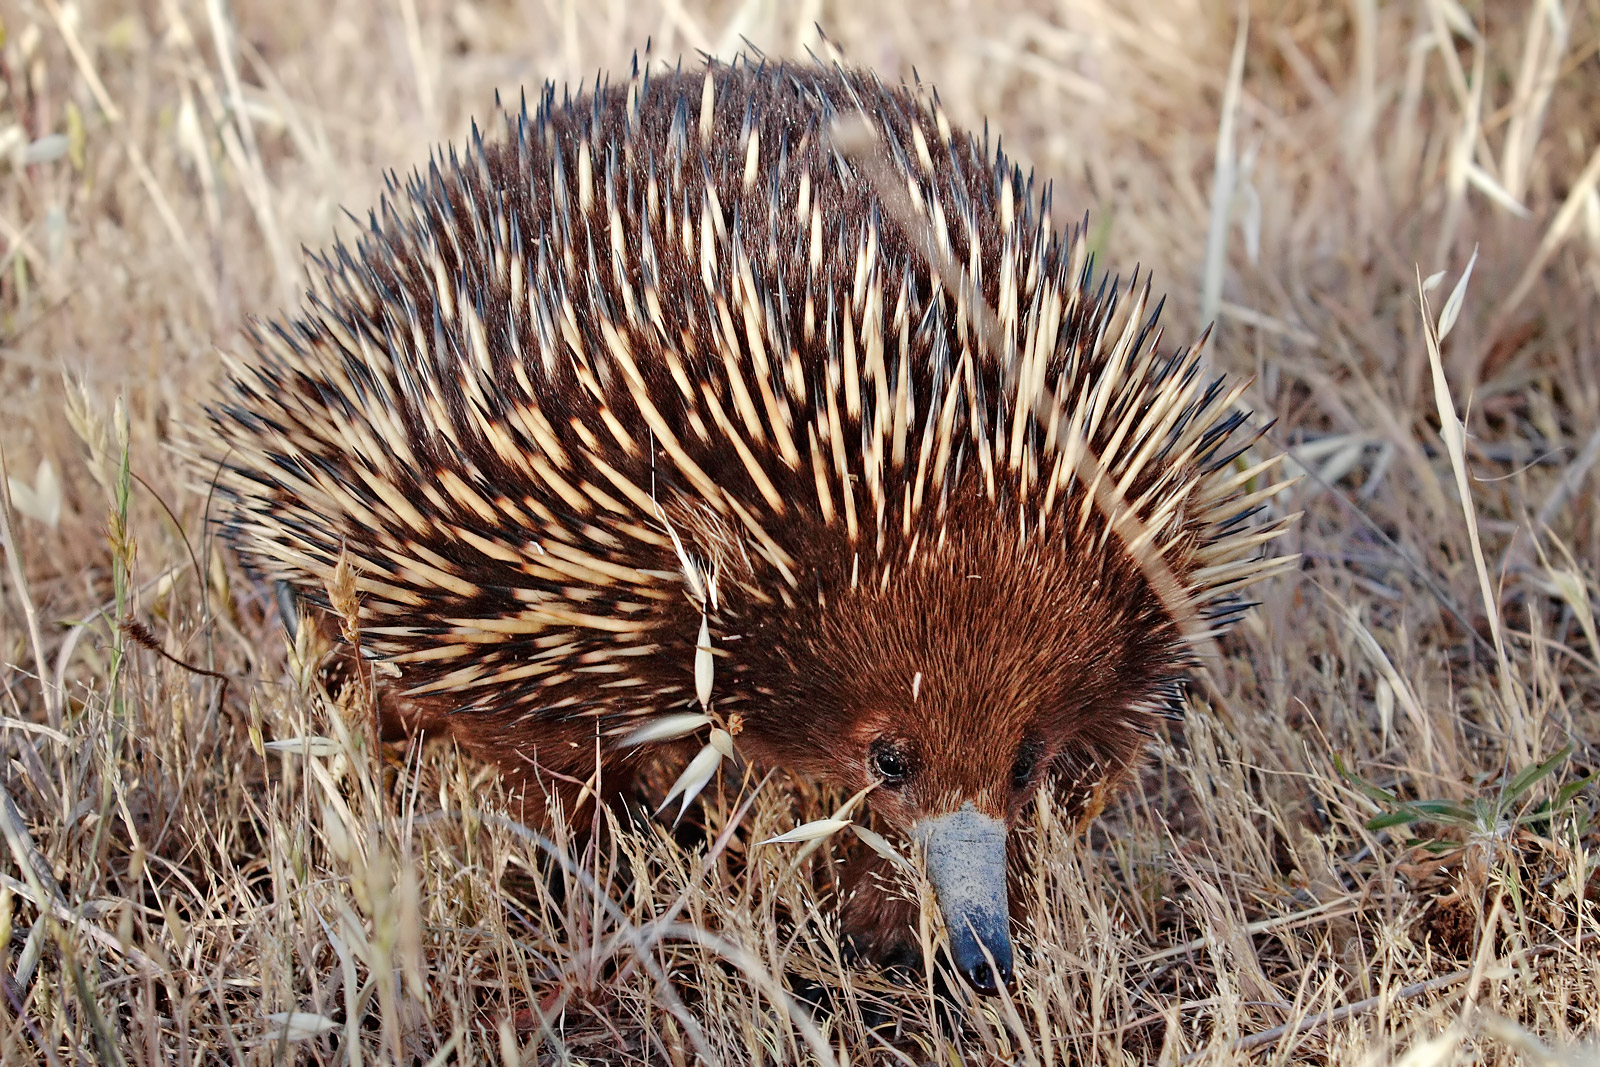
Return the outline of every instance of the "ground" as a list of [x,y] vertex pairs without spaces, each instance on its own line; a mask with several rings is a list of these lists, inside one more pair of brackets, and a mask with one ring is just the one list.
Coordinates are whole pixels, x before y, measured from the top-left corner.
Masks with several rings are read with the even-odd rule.
[[[7,1063],[767,1062],[1594,1063],[1600,1006],[1599,645],[1595,615],[1600,536],[1600,8],[1594,1],[1227,4],[1195,2],[588,3],[17,0],[0,9],[0,440],[8,476],[1,589],[0,1056]],[[1214,320],[1217,365],[1256,377],[1247,399],[1308,474],[1281,507],[1307,513],[1294,537],[1300,571],[1272,581],[1191,694],[1191,715],[1156,739],[1149,771],[1081,838],[1041,810],[1019,986],[1008,999],[944,998],[849,966],[838,948],[829,872],[860,843],[846,830],[797,863],[795,846],[755,844],[838,805],[800,781],[724,778],[678,830],[641,824],[565,869],[505,813],[490,772],[449,751],[378,761],[357,709],[333,710],[315,693],[307,648],[286,647],[273,605],[205,535],[206,492],[187,479],[175,450],[202,389],[247,319],[298,300],[302,246],[321,247],[373,203],[389,167],[404,172],[526,86],[591,80],[652,40],[654,56],[820,50],[817,22],[851,61],[934,83],[956,122],[989,128],[1054,187],[1059,218],[1087,210],[1104,264],[1154,271],[1173,344]]]

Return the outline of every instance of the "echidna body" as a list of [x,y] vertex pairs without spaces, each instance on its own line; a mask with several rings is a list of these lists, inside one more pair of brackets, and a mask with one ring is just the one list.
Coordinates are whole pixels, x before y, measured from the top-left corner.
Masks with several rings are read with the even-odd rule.
[[[316,287],[299,315],[258,328],[212,411],[229,539],[253,571],[327,610],[329,576],[343,553],[356,568],[362,654],[388,665],[376,674],[391,726],[452,735],[537,800],[591,778],[598,755],[608,789],[624,782],[635,755],[622,741],[663,716],[698,711],[694,651],[704,622],[717,655],[711,708],[748,758],[852,791],[879,781],[870,802],[886,823],[924,845],[958,965],[980,989],[1011,973],[1004,872],[1008,827],[1050,777],[1080,806],[1114,786],[1137,757],[1153,716],[1176,705],[1191,638],[1149,580],[1150,558],[1173,575],[1192,614],[1220,628],[1240,609],[1239,590],[1274,567],[1261,548],[1284,528],[1256,516],[1279,485],[1235,460],[1250,444],[1234,388],[1202,376],[1199,346],[1162,353],[1144,294],[1119,307],[1116,286],[1094,280],[1082,238],[1052,230],[1047,200],[997,150],[951,128],[935,98],[846,70],[746,63],[633,79],[508,116],[504,138],[448,153],[387,198],[357,243],[314,261]],[[863,891],[845,915],[851,934],[880,955],[908,938],[905,908]],[[842,150],[835,120],[857,116],[877,135],[867,158]],[[1142,532],[1136,545],[1106,518],[1106,489]],[[893,180],[873,182],[863,157]]]

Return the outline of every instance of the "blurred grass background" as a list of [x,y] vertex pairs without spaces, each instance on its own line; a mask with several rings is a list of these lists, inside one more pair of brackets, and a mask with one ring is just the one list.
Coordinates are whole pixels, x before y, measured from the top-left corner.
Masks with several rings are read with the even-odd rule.
[[[0,831],[0,1059],[7,1063],[1064,1062],[1599,1063],[1600,645],[1594,620],[1600,555],[1600,4],[1595,0],[1348,2],[700,2],[392,0],[9,0],[0,10],[0,445],[9,477],[0,590]],[[826,888],[843,845],[835,840],[804,865],[760,841],[837,804],[802,782],[727,779],[703,805],[701,837],[638,829],[562,871],[499,812],[492,774],[449,752],[428,750],[387,771],[316,690],[310,648],[286,648],[272,606],[204,536],[205,488],[186,484],[170,448],[246,318],[295,304],[303,282],[300,247],[322,247],[374,203],[388,168],[404,173],[525,88],[619,75],[648,39],[657,61],[818,49],[817,23],[853,63],[934,83],[955,121],[1002,135],[1007,150],[1054,184],[1059,217],[1085,211],[1108,270],[1152,269],[1175,344],[1216,320],[1215,361],[1257,379],[1247,398],[1309,474],[1294,494],[1303,573],[1269,584],[1186,723],[1160,738],[1144,779],[1080,841],[1041,810],[1021,984],[1010,999],[950,1003],[842,962]],[[781,987],[834,990],[813,1021]]]

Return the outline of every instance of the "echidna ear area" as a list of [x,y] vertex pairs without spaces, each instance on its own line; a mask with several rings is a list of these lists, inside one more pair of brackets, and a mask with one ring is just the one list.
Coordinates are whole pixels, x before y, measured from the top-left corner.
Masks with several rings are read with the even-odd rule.
[[[560,101],[547,85],[535,112],[508,113],[504,140],[448,150],[385,197],[356,243],[313,258],[313,289],[301,315],[254,328],[249,357],[230,360],[224,397],[209,410],[217,438],[199,449],[220,476],[226,534],[253,572],[327,606],[326,581],[343,552],[357,569],[366,651],[401,666],[410,695],[452,694],[468,707],[509,691],[525,706],[587,708],[596,686],[635,687],[631,715],[691,702],[690,683],[649,678],[634,666],[665,645],[660,628],[689,606],[694,616],[781,611],[814,594],[804,575],[809,543],[831,537],[881,561],[937,550],[953,497],[981,493],[1019,538],[1066,530],[1107,550],[1155,554],[1176,572],[1197,615],[1218,631],[1242,610],[1241,590],[1290,562],[1265,553],[1289,520],[1256,521],[1274,494],[1273,457],[1249,464],[1241,383],[1205,378],[1200,344],[1162,354],[1148,280],[1128,299],[1094,270],[1081,223],[1062,236],[1050,224],[1050,198],[991,144],[952,129],[936,97],[847,70],[763,63],[648,74]],[[903,228],[831,134],[835,118],[860,114],[870,123],[915,220]],[[1142,543],[1119,545],[1083,474],[1086,454],[1142,529]],[[721,544],[685,543],[679,515],[697,515]],[[979,293],[998,329],[986,337],[972,296]],[[710,561],[718,564],[719,603],[710,604]]]

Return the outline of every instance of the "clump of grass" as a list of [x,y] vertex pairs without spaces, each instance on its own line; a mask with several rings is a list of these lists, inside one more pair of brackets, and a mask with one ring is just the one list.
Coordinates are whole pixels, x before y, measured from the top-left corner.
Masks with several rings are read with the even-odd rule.
[[[0,14],[0,538],[0,645],[5,691],[0,717],[0,1061],[21,1063],[1024,1062],[1556,1063],[1592,1053],[1599,1002],[1600,492],[1600,193],[1600,17],[1590,4],[1254,4],[1247,14],[1209,5],[1050,5],[1010,0],[979,23],[960,5],[645,4],[627,13],[586,5],[171,3],[155,10],[46,0]],[[979,1001],[851,966],[827,892],[850,851],[876,846],[869,807],[722,759],[680,824],[604,813],[596,834],[520,826],[490,771],[440,748],[383,751],[370,731],[370,690],[321,691],[316,627],[285,641],[272,593],[247,584],[208,535],[206,487],[184,483],[168,449],[244,317],[297,299],[296,244],[323,245],[382,182],[488,113],[494,91],[619,69],[649,35],[659,57],[699,48],[728,56],[745,36],[774,54],[816,47],[813,16],[848,55],[895,78],[918,68],[962,124],[990,123],[1057,188],[1055,202],[1092,211],[1097,255],[1155,268],[1177,322],[1218,317],[1214,359],[1257,380],[1247,398],[1307,475],[1295,492],[1303,573],[1271,584],[1194,692],[1192,714],[1157,740],[1148,770],[1082,837],[1044,805],[1030,825],[1027,950],[1010,997]],[[760,843],[828,818],[851,827],[800,847]],[[651,797],[666,797],[682,763],[655,768]]]

